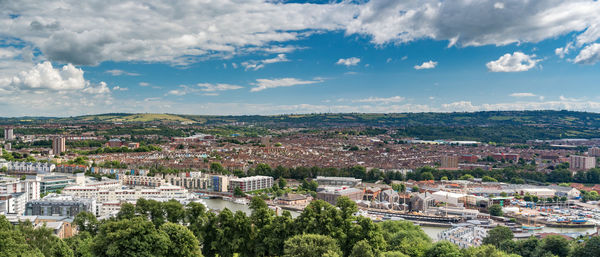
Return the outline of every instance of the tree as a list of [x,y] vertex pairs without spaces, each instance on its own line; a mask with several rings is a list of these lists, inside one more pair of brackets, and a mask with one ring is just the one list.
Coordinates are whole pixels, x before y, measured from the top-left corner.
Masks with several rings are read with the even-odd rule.
[[119,211],[117,214],[117,219],[132,219],[135,215],[135,207],[133,204],[127,203],[122,203]]
[[429,248],[426,252],[426,257],[462,257],[462,255],[459,248],[454,244],[447,241],[441,241],[436,243],[433,247]]
[[76,235],[69,238],[65,239],[65,241],[69,247],[73,250],[74,257],[93,257],[92,248],[93,242],[93,238],[90,233],[83,231],[85,232],[80,232]]
[[24,236],[19,232],[11,229],[7,230],[0,229],[0,256],[18,256],[45,257],[40,250],[32,246],[27,243]]
[[421,174],[421,180],[434,180],[434,177],[432,173],[430,172],[424,172],[422,173]]
[[460,178],[459,176],[459,180],[470,180],[475,178],[471,175],[469,174],[466,174],[462,175]]
[[600,236],[594,236],[596,237],[592,237],[584,242],[582,246],[576,249],[572,256],[600,256]]
[[76,228],[80,231],[84,231],[88,232],[92,235],[95,235],[99,224],[94,214],[93,214],[89,212],[80,212],[75,216],[73,223],[78,227]]
[[280,178],[279,178],[278,182],[279,188],[284,189],[287,185],[287,181],[282,177]]
[[164,203],[162,203],[162,206],[165,211],[167,220],[172,223],[178,223],[184,220],[185,216],[185,211],[182,204],[177,201],[178,200],[172,199]]
[[332,255],[342,256],[342,252],[336,243],[336,240],[328,236],[313,234],[303,234],[292,237],[285,241],[284,250],[284,257],[320,257],[326,254],[330,256]]
[[415,187],[414,185],[411,189],[411,192],[419,192],[419,187],[415,185]]
[[140,217],[134,218],[107,222],[101,225],[92,248],[94,255],[99,257],[120,256],[128,256],[132,257],[137,256],[163,256],[167,253],[170,242],[168,236],[163,232],[156,229],[153,223]]
[[550,235],[541,240],[541,242],[539,246],[540,248],[539,250],[543,253],[544,253],[548,252],[560,257],[564,257],[569,255],[570,249],[569,243],[566,239],[561,236],[557,235]]
[[349,257],[375,257],[375,255],[372,250],[372,249],[367,240],[362,240],[357,243],[353,246],[352,251]]
[[484,246],[477,247],[473,247],[469,248],[464,251],[463,252],[463,256],[466,257],[514,257],[512,256],[519,257],[514,255],[510,255],[499,250],[495,247],[492,245],[482,245]]
[[235,186],[233,195],[236,197],[244,197],[245,195],[245,193],[240,189],[242,188],[236,187]]
[[493,245],[497,247],[501,244],[500,243],[506,240],[511,240],[514,236],[513,232],[508,227],[504,226],[498,226],[488,231],[488,235],[484,238],[482,243],[485,244],[489,244]]
[[482,179],[483,182],[497,182],[499,181],[494,178],[489,176],[483,176]]
[[73,256],[73,252],[63,240],[54,235],[53,230],[45,227],[45,226],[38,228],[34,228],[30,222],[24,222],[26,223],[21,223],[15,228],[20,231],[27,240],[27,243],[31,246],[36,248],[40,250],[44,256],[49,257],[69,257]]
[[169,243],[167,247],[167,251],[165,256],[189,257],[196,256],[202,256],[199,245],[198,241],[192,232],[187,228],[179,224],[169,222],[164,224],[160,226],[160,231],[164,232],[169,238]]
[[493,205],[489,207],[488,212],[489,210],[490,215],[495,216],[501,216],[503,215],[502,206],[501,206],[498,204],[493,204]]

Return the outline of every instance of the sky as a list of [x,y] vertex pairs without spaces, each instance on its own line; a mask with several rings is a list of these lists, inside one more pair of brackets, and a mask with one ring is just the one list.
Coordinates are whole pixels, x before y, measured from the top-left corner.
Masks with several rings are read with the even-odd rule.
[[69,116],[118,112],[229,115],[346,112],[379,113],[402,112],[440,112],[502,110],[568,110],[600,112],[600,7],[600,2],[592,0],[453,0],[287,1],[265,0],[198,0],[194,1],[62,0],[0,0],[0,116]]

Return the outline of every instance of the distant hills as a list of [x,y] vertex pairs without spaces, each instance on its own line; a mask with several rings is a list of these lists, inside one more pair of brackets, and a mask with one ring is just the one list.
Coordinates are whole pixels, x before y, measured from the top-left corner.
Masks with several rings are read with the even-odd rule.
[[[264,116],[256,115],[223,116],[203,115],[110,113],[106,114],[77,116],[73,117],[36,117],[0,118],[0,125],[38,125],[52,123],[57,124],[122,124],[134,126],[143,126],[154,125],[161,126],[165,129],[164,125],[191,125],[219,127],[230,126],[224,130],[231,135],[232,128],[251,125],[264,128],[287,128],[292,127],[312,129],[328,127],[333,128],[383,128],[364,130],[365,134],[376,134],[389,132],[397,138],[403,138],[473,140],[488,142],[524,142],[530,139],[593,138],[600,138],[600,113],[565,111],[489,111],[484,112],[426,113],[394,113],[384,114],[350,113],[298,114]],[[206,130],[211,134],[215,131]]]
[[141,113],[137,114],[125,113],[112,113],[59,118],[53,117],[34,117],[0,118],[0,123],[18,123],[22,124],[51,122],[56,123],[91,123],[95,122],[104,123],[176,123],[221,124],[242,123],[293,126],[376,126],[402,127],[407,126],[493,126],[502,125],[519,126],[523,125],[532,126],[550,126],[600,128],[600,113],[565,111],[487,111],[483,112],[427,113],[394,113],[384,114],[350,113],[295,114],[285,115],[271,115],[267,116],[255,115],[224,116],[202,115],[158,114]]

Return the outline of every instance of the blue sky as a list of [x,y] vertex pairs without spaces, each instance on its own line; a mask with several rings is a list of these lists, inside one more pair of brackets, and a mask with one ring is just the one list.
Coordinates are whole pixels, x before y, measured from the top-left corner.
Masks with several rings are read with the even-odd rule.
[[1,116],[45,115],[60,116],[114,112],[150,112],[196,114],[265,114],[331,112],[398,112],[557,109],[600,111],[600,94],[596,93],[599,79],[600,39],[600,4],[595,1],[547,1],[543,3],[526,1],[348,1],[308,3],[221,0],[192,4],[185,1],[167,4],[156,2],[103,1],[84,3],[75,1],[49,2],[44,7],[23,1],[18,4],[4,3],[9,6],[0,12],[0,111]]

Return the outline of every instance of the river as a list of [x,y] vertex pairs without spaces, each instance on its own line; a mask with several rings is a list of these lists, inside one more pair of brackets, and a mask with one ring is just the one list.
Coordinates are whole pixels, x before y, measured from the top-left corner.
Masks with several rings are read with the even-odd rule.
[[[220,199],[202,199],[208,208],[215,210],[221,210],[227,208],[233,212],[242,211],[249,215],[251,214],[251,210],[250,210],[248,205],[240,204]],[[541,230],[541,232],[572,233],[594,233],[596,232],[595,228],[562,228],[546,227]],[[421,225],[421,227],[425,233],[435,241],[437,240],[437,235],[448,228],[442,227],[425,226]],[[289,211],[294,218],[300,215],[300,213],[295,211]]]

